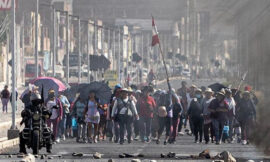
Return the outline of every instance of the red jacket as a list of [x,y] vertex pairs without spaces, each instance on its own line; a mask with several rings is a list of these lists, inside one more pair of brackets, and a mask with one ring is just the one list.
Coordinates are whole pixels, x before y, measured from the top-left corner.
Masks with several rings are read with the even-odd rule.
[[153,118],[153,112],[156,107],[156,104],[154,99],[150,96],[149,95],[146,99],[146,97],[142,96],[143,97],[140,97],[137,103],[137,107],[139,116],[142,117],[146,117]]

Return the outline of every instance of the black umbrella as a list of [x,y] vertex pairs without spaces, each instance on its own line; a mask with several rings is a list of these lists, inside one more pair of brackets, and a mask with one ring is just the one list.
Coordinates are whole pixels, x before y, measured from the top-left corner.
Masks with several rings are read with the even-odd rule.
[[87,100],[89,95],[89,92],[95,92],[96,96],[101,104],[107,104],[111,101],[110,100],[112,93],[110,88],[106,83],[100,82],[93,82],[87,85],[82,89],[80,89],[79,94],[80,92],[80,97],[85,100]]
[[224,89],[227,88],[227,87],[222,84],[218,83],[215,83],[208,86],[210,88],[215,92],[217,92],[224,88]]
[[64,94],[68,99],[69,100],[73,101],[75,98],[77,93],[78,93],[87,86],[90,84],[87,83],[80,83],[82,84],[71,85],[68,89],[64,91]]

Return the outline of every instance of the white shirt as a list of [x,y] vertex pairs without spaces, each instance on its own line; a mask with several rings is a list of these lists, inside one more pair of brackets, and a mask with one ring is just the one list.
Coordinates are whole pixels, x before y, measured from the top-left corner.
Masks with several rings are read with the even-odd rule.
[[[131,101],[131,105],[130,109],[129,109],[125,107],[124,107],[120,110],[119,114],[123,115],[127,112],[125,111],[128,111],[128,115],[132,115],[132,113],[135,115],[137,115],[137,111],[135,105],[133,101]],[[114,103],[114,105],[112,110],[112,114],[111,114],[113,118],[115,115],[116,115],[118,107],[116,106],[118,106],[117,103],[117,98]],[[127,103],[129,99],[128,97],[122,101],[126,102],[124,103]]]

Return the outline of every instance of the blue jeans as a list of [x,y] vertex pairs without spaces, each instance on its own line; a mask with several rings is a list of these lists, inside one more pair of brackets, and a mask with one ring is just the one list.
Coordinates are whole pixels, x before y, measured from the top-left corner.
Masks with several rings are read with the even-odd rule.
[[67,114],[63,114],[62,120],[60,121],[59,130],[60,130],[58,134],[58,137],[60,137],[65,134],[66,126]]
[[216,142],[220,142],[220,138],[222,134],[224,126],[226,122],[225,120],[212,119],[212,122],[214,130]]
[[151,129],[152,122],[152,118],[146,117],[141,117],[139,121],[140,125],[140,136],[141,140],[144,140],[145,135],[148,139],[150,137]]

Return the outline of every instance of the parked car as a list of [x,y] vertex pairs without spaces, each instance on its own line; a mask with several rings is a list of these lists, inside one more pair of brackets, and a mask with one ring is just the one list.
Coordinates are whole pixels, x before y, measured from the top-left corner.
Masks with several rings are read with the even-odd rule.
[[191,74],[190,69],[183,69],[182,74],[182,75],[187,77],[191,77]]

